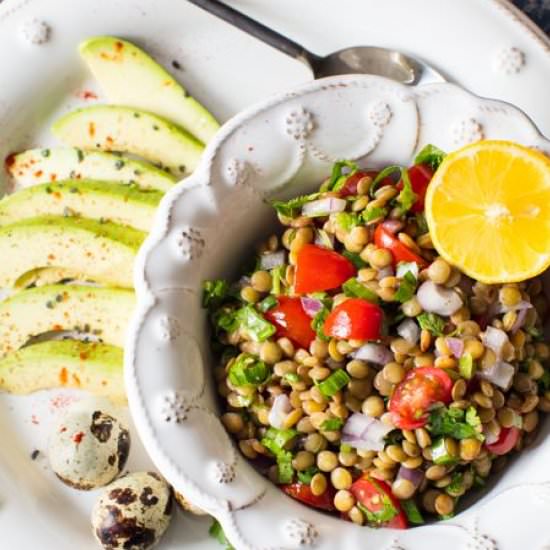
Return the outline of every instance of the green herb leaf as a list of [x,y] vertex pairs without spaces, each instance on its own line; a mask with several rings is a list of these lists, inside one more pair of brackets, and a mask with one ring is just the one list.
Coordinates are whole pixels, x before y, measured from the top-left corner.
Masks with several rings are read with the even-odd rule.
[[328,377],[317,385],[317,386],[321,392],[325,397],[329,398],[336,394],[340,390],[348,384],[351,380],[347,372],[342,369],[337,369]]
[[[321,191],[339,191],[345,184],[347,179],[356,172],[359,168],[357,164],[351,161],[343,160],[336,162],[333,166],[331,176],[328,182],[322,186]],[[348,171],[344,173],[344,168],[348,168]]]
[[278,302],[276,297],[272,295],[269,295],[261,301],[258,305],[259,310],[264,313],[276,306]]
[[294,469],[292,465],[292,461],[293,457],[292,453],[286,451],[280,452],[277,456],[278,480],[279,484],[287,484],[292,482],[294,477]]
[[[375,526],[380,526],[392,520],[399,512],[387,494],[380,488],[377,489],[380,497],[380,502],[381,508],[375,512],[368,510],[364,505],[359,502],[356,504],[366,517],[369,523]],[[379,486],[373,481],[371,481],[377,488]]]
[[350,453],[353,451],[353,447],[351,445],[347,444],[341,444],[340,447],[340,452],[345,453]]
[[373,207],[369,208],[368,205],[362,214],[362,218],[365,224],[368,224],[374,221],[385,217],[388,213],[388,209],[383,207]]
[[401,303],[403,303],[411,299],[415,295],[417,284],[417,280],[413,273],[407,271],[402,278],[397,291],[395,295],[395,300]]
[[297,477],[300,482],[305,484],[310,485],[312,479],[314,475],[316,475],[319,471],[318,467],[312,466],[304,471],[297,472]]
[[374,197],[376,190],[382,181],[386,178],[397,174],[401,175],[403,168],[397,165],[390,165],[379,172],[377,176],[374,179],[371,185],[369,192],[371,197]]
[[341,229],[349,233],[353,228],[361,223],[361,218],[358,213],[350,212],[338,212],[335,218],[337,223]]
[[301,377],[298,374],[294,373],[288,373],[284,375],[284,379],[291,383],[297,383],[301,381]]
[[463,473],[459,472],[453,472],[451,479],[451,483],[444,490],[451,496],[456,497],[461,495],[464,493],[463,482]]
[[463,410],[456,408],[439,407],[430,413],[427,429],[434,435],[439,435],[450,436],[456,439],[477,438],[483,441],[483,436],[480,432],[481,424],[480,420],[474,407],[469,407],[466,415]]
[[202,306],[206,308],[214,308],[219,306],[227,296],[229,292],[230,286],[228,282],[224,280],[206,280],[203,284]]
[[351,251],[343,250],[342,255],[352,262],[356,269],[361,269],[367,266],[368,265],[358,254],[350,252]]
[[249,337],[256,342],[262,342],[266,340],[276,332],[276,329],[274,325],[264,319],[256,309],[251,305],[246,305],[237,312],[237,319],[242,330],[246,331]]
[[212,524],[209,530],[209,535],[216,540],[223,546],[225,550],[234,550],[234,548],[228,541],[221,525],[217,520],[213,518],[212,520]]
[[238,310],[228,307],[223,307],[214,313],[212,317],[212,321],[214,325],[217,329],[221,329],[227,332],[232,332],[236,330],[239,326],[239,322],[237,318],[237,314]]
[[426,164],[431,166],[435,170],[437,169],[446,156],[446,153],[434,145],[428,144],[418,153],[414,160],[414,164]]
[[324,323],[326,319],[330,312],[332,305],[332,299],[326,293],[322,292],[312,293],[310,296],[321,301],[323,306],[317,313],[312,320],[311,326],[321,340],[326,341],[330,340],[330,338],[324,334],[323,329]]
[[378,295],[373,291],[361,283],[358,279],[354,278],[350,278],[342,285],[342,289],[346,296],[352,297],[356,297],[364,299],[372,303],[377,304],[379,301]]
[[276,458],[278,469],[278,483],[291,483],[294,476],[294,470],[292,466],[292,453],[284,448],[291,440],[295,438],[298,432],[292,429],[286,430],[280,430],[273,428],[269,428],[260,443],[269,450]]
[[291,429],[281,430],[271,427],[267,431],[262,441],[267,440],[272,441],[275,446],[279,449],[284,449],[287,444],[294,438],[298,435],[298,431]]
[[344,423],[343,419],[337,418],[332,418],[325,420],[321,425],[320,429],[323,431],[337,431],[341,429]]
[[468,353],[464,353],[459,360],[459,366],[458,364],[460,376],[468,380],[472,378],[475,372],[475,365],[472,356]]
[[421,328],[427,330],[436,336],[443,336],[443,332],[445,325],[445,320],[436,314],[425,312],[417,316],[417,320]]
[[279,214],[286,217],[293,218],[299,215],[303,206],[307,203],[317,199],[320,195],[320,193],[314,193],[312,194],[296,197],[287,201],[272,201],[271,204]]
[[418,228],[418,235],[422,235],[428,233],[429,231],[428,225],[426,219],[424,212],[420,212],[422,213],[417,213],[415,217],[417,226]]
[[417,199],[417,195],[413,190],[411,182],[408,173],[407,169],[403,169],[401,176],[403,183],[403,187],[399,194],[396,198],[396,202],[398,206],[401,215],[405,215],[415,203]]
[[424,524],[425,521],[421,513],[414,500],[411,499],[407,500],[401,500],[400,503],[407,517],[409,522],[416,525]]
[[243,353],[238,356],[229,369],[228,377],[231,383],[236,387],[251,386],[257,387],[265,383],[269,378],[271,373],[269,367],[255,356],[248,353]]

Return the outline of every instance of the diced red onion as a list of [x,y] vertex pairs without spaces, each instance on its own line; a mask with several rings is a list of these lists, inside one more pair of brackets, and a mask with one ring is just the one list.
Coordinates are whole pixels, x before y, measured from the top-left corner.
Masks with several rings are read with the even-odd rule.
[[277,429],[283,429],[283,423],[288,414],[292,411],[292,406],[288,397],[286,394],[281,394],[276,396],[274,400],[270,411],[268,417],[269,424],[273,427]]
[[505,313],[513,311],[521,311],[529,309],[533,307],[533,304],[526,300],[522,300],[513,306],[506,306],[503,304],[499,304],[497,311],[497,313]]
[[275,268],[286,263],[286,255],[285,251],[281,251],[264,254],[260,257],[260,265],[261,269],[266,270],[270,270]]
[[384,278],[393,276],[394,272],[391,266],[388,266],[379,270],[378,271],[377,276],[377,280],[381,280]]
[[302,215],[308,217],[327,216],[330,214],[344,211],[347,205],[347,201],[343,199],[332,197],[328,197],[307,203],[302,208]]
[[323,230],[316,230],[315,235],[314,244],[325,248],[334,249],[334,238],[335,240],[334,234],[330,233],[330,234]]
[[400,323],[397,328],[397,333],[408,342],[414,345],[418,342],[420,335],[420,328],[416,322],[412,319],[406,319]]
[[379,451],[384,449],[385,444],[384,439],[388,433],[395,428],[390,426],[375,418],[359,413],[354,413],[347,421],[343,428],[342,437],[341,442],[349,445],[359,450],[370,450]]
[[374,343],[366,343],[358,349],[352,354],[355,359],[368,361],[377,364],[384,365],[394,360],[393,354],[388,348],[383,345]]
[[394,234],[401,230],[404,226],[403,222],[396,220],[391,219],[389,220],[385,220],[382,224],[382,225],[389,233]]
[[511,334],[515,334],[518,330],[522,328],[525,322],[527,315],[527,309],[523,309],[518,311],[516,319],[510,330]]
[[310,297],[305,296],[300,298],[302,307],[308,316],[312,318],[322,309],[323,305],[321,301]]
[[477,374],[479,377],[484,379],[501,388],[506,391],[511,387],[514,375],[515,375],[515,370],[514,366],[503,361],[497,361],[493,366],[488,369],[483,369],[478,371]]
[[490,430],[489,430],[486,424],[484,425],[483,426],[483,434],[485,438],[485,443],[488,445],[495,443],[499,440],[500,432],[501,428],[498,424],[498,432],[499,433],[495,434]]
[[439,315],[446,316],[452,315],[462,307],[463,303],[459,295],[454,290],[445,288],[430,281],[425,281],[419,288],[417,292],[417,298],[420,304],[425,311],[435,313]]
[[411,272],[413,276],[417,279],[419,274],[419,268],[417,262],[401,262],[397,265],[396,276],[399,278],[403,278],[407,272]]
[[419,469],[410,469],[405,467],[401,465],[397,475],[397,479],[405,479],[413,484],[415,488],[418,488],[422,482],[424,478],[424,472]]
[[503,348],[505,344],[509,342],[507,334],[502,330],[491,326],[487,326],[484,333],[482,337],[482,341],[484,345],[492,350],[496,354],[497,358],[501,357]]
[[448,347],[451,352],[457,359],[461,358],[464,351],[464,341],[458,338],[450,337],[446,337],[446,343]]

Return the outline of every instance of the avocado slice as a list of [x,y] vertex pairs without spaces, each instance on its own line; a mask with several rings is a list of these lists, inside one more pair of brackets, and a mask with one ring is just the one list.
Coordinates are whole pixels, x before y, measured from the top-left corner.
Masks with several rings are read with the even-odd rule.
[[68,280],[77,280],[81,282],[92,282],[79,272],[64,268],[52,267],[47,268],[37,268],[29,271],[20,276],[14,283],[14,289],[19,290],[33,286],[42,286],[50,284],[54,284]]
[[130,153],[138,155],[167,169],[173,174],[181,177],[191,172],[197,167],[204,146],[184,130],[169,121],[151,113],[127,107],[111,105],[96,105],[78,109],[63,116],[52,125],[53,134],[66,145],[84,149]]
[[132,227],[146,232],[150,230],[157,206],[162,197],[162,192],[153,190],[144,191],[132,186],[117,183],[86,180],[70,180],[60,182],[37,185],[20,190],[0,200],[0,225],[10,224],[21,220],[43,215],[78,216],[97,220],[101,219]]
[[219,124],[211,114],[197,101],[161,66],[142,50],[130,42],[112,36],[98,36],[89,38],[81,43],[79,49],[82,57],[101,86],[110,102],[152,112],[174,122],[194,135],[204,143],[208,143],[219,128]]
[[124,346],[125,335],[135,304],[135,298],[132,289],[107,288],[79,285],[49,285],[25,290],[12,295],[0,303],[0,358],[21,348],[30,338],[44,333],[75,330],[97,335],[104,343],[120,347]]
[[173,175],[147,162],[128,158],[119,154],[96,151],[85,151],[75,148],[60,147],[48,149],[32,149],[7,157],[5,164],[8,172],[16,184],[22,187],[62,180],[75,179],[90,179],[104,181],[115,181],[128,184],[134,184],[143,189],[156,189],[162,191],[168,191],[177,180]]
[[123,348],[96,342],[87,342],[76,340],[53,340],[27,346],[0,359],[0,391],[6,391],[13,394],[27,394],[42,390],[63,387],[82,389],[97,395],[105,396],[117,403],[124,403],[126,399],[123,377]]
[[144,233],[135,229],[117,224],[74,217],[43,216],[25,220],[0,228],[0,271],[0,287],[12,287],[21,275],[33,269],[41,267],[62,267],[83,273],[91,279],[105,284],[130,288],[133,284],[133,264],[135,256],[145,237]]

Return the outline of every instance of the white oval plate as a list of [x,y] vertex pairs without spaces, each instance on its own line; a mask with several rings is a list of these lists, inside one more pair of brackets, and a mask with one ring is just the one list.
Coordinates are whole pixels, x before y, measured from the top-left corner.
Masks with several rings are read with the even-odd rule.
[[[11,151],[33,146],[54,144],[47,128],[54,117],[84,102],[78,96],[84,89],[99,92],[78,58],[76,47],[81,38],[96,34],[118,34],[142,44],[168,66],[176,59],[184,69],[174,73],[223,121],[251,103],[311,78],[307,68],[206,14],[183,0],[57,0],[48,3],[35,0],[3,0],[0,4],[0,160]],[[258,1],[237,0],[231,3],[321,54],[349,45],[369,43],[396,47],[420,55],[478,94],[513,101],[535,118],[543,131],[550,133],[550,112],[547,108],[546,86],[550,78],[550,47],[546,38],[507,4],[499,0],[384,0],[322,0],[300,0],[298,11],[296,0]],[[64,488],[50,472],[43,454],[34,463],[29,456],[34,449],[44,450],[46,434],[59,411],[51,401],[70,392],[44,392],[24,399],[0,395],[0,542],[0,546],[24,550],[40,548],[62,550],[97,548],[91,536],[88,517],[95,494],[86,495]],[[219,547],[206,534],[209,521],[186,517],[175,522],[160,547],[166,550],[184,547],[193,550]],[[132,469],[151,466],[135,436],[130,465]],[[35,45],[29,38],[40,39],[41,22],[49,26],[51,33],[47,42]],[[0,189],[7,182],[0,170]]]
[[[450,83],[409,88],[378,77],[353,75],[320,80],[274,97],[239,114],[226,124],[211,142],[197,171],[163,198],[153,230],[140,251],[134,272],[138,303],[127,341],[125,377],[131,411],[144,445],[163,475],[195,504],[218,518],[236,548],[271,549],[310,546],[319,550],[334,549],[357,550],[368,546],[416,550],[460,550],[466,545],[496,540],[502,550],[517,550],[513,524],[501,524],[502,516],[510,513],[539,527],[521,534],[530,549],[545,542],[543,531],[547,515],[543,504],[522,509],[503,502],[510,498],[528,502],[535,489],[541,496],[550,485],[546,466],[550,458],[550,440],[539,437],[536,451],[524,452],[496,483],[490,493],[452,520],[399,533],[389,529],[372,530],[330,517],[294,502],[252,468],[238,452],[218,419],[218,409],[212,398],[215,389],[205,310],[201,307],[202,280],[236,276],[240,262],[260,239],[270,234],[276,217],[266,200],[310,193],[330,171],[331,164],[341,158],[358,161],[361,166],[380,168],[389,164],[409,165],[419,150],[430,142],[448,151],[482,139],[508,139],[550,153],[550,141],[543,138],[530,120],[518,109],[502,102],[483,100]],[[192,455],[181,449],[193,449]]]

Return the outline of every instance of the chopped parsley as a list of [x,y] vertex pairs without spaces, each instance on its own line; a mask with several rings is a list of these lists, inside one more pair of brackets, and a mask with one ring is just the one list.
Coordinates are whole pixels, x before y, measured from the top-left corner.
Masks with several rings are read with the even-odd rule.
[[305,470],[306,471],[297,472],[297,476],[299,481],[302,483],[309,485],[310,484],[313,477],[315,475],[319,472],[318,468],[314,466],[311,466],[311,467]]
[[347,297],[356,297],[364,299],[372,303],[379,303],[378,295],[355,278],[350,278],[342,285],[342,289]]
[[368,224],[374,221],[385,217],[388,213],[388,209],[383,207],[373,207],[369,208],[367,205],[367,208],[362,212],[362,218],[365,224]]
[[437,169],[446,156],[446,153],[434,145],[428,144],[418,153],[414,160],[414,164],[426,164],[430,166],[433,170]]
[[337,431],[341,429],[344,423],[343,419],[337,418],[331,418],[326,420],[321,424],[320,429],[323,431]]
[[317,199],[320,195],[320,193],[312,193],[314,194],[305,195],[294,198],[287,201],[280,201],[276,200],[271,202],[271,206],[274,207],[278,214],[289,218],[293,218],[299,215],[303,206],[307,203]]
[[445,326],[445,322],[443,318],[437,315],[437,314],[425,312],[417,316],[417,320],[419,324],[422,329],[427,330],[431,333],[436,336],[443,336],[443,330]]
[[484,440],[481,430],[481,421],[474,406],[469,406],[466,412],[461,409],[441,407],[434,409],[430,414],[427,429],[433,435],[440,435],[453,437],[455,439],[477,438],[482,441]]
[[298,432],[292,429],[284,430],[280,430],[273,428],[269,428],[260,443],[269,450],[276,458],[278,470],[278,482],[284,484],[292,482],[294,475],[294,469],[292,465],[292,460],[293,456],[291,452],[285,449],[286,445],[295,438]]
[[345,250],[342,253],[342,255],[352,262],[352,263],[356,269],[361,269],[367,266],[368,264],[361,258],[359,254],[353,253],[349,251]]
[[[366,517],[370,525],[375,527],[379,527],[390,521],[399,514],[398,508],[396,508],[388,495],[384,493],[382,489],[379,489],[379,502],[375,505],[380,507],[380,509],[376,511],[370,511],[364,505],[359,502],[357,503],[357,507],[361,510]],[[375,483],[371,481],[371,483]]]
[[453,472],[451,479],[451,483],[444,490],[451,496],[456,497],[461,495],[464,493],[463,482],[464,475],[460,472]]
[[415,295],[417,283],[417,279],[411,271],[407,271],[402,278],[396,293],[395,296],[395,300],[401,303],[407,302]]
[[350,212],[340,212],[336,214],[336,222],[340,227],[343,231],[350,232],[353,228],[361,223],[361,218],[358,213]]
[[218,307],[227,297],[229,293],[230,286],[228,282],[224,280],[209,280],[203,282],[203,290],[202,303],[203,307],[208,308]]
[[403,187],[396,199],[400,215],[405,215],[411,208],[417,200],[417,195],[413,190],[411,182],[408,173],[407,169],[402,169],[401,178],[403,183]]

